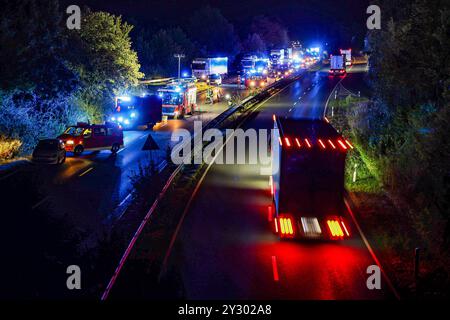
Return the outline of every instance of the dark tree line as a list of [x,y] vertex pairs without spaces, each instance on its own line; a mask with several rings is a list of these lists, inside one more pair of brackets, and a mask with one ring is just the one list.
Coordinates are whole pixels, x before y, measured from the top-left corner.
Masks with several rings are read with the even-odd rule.
[[379,159],[385,185],[410,202],[413,208],[419,208],[415,214],[430,217],[444,217],[447,221],[446,237],[450,239],[450,227],[448,223],[450,216],[450,145],[448,137],[450,114],[449,93],[450,83],[450,9],[448,1],[402,0],[393,2],[384,0],[380,3],[383,24],[381,30],[375,30],[369,33],[369,43],[372,53],[370,61],[371,67],[371,81],[375,98],[364,127],[358,129],[362,140],[370,149],[374,157]]

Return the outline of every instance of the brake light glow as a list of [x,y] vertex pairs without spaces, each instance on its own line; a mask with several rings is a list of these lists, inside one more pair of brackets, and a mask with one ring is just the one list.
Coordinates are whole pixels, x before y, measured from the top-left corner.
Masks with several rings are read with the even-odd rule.
[[332,141],[330,140],[328,140],[329,143],[333,149],[336,149],[336,147]]
[[346,145],[340,140],[338,140],[339,145],[345,150],[347,150],[348,149]]
[[318,139],[318,140],[320,144],[323,149],[326,149],[326,147],[324,143],[323,143],[321,139]]
[[275,232],[278,233],[278,222],[276,217],[274,220],[275,230]]
[[332,236],[333,237],[343,237],[344,235],[343,231],[339,223],[339,221],[335,220],[327,220],[327,224],[329,229]]
[[305,137],[305,141],[309,149],[310,147],[311,149],[311,145],[308,139],[306,138]]
[[301,145],[298,139],[299,138],[295,138],[296,143],[298,147],[301,147]]

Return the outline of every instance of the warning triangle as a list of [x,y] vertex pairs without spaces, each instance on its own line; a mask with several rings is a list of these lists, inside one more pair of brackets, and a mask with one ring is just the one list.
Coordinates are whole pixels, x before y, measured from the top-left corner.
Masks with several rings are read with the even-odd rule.
[[142,148],[143,151],[158,150],[160,149],[158,145],[150,134],[149,134]]

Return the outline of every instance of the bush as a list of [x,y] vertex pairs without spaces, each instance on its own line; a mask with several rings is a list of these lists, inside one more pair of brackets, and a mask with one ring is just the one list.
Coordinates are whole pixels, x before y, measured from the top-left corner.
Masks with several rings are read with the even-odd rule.
[[45,100],[32,92],[0,92],[0,135],[8,138],[4,141],[19,141],[20,145],[12,155],[25,155],[30,154],[40,138],[53,138],[60,134],[68,124],[72,124],[78,121],[86,120],[85,114],[77,105],[73,103],[76,99],[60,97]]
[[11,159],[15,157],[19,154],[22,143],[20,140],[16,139],[10,139],[3,136],[0,136],[0,160],[6,160]]

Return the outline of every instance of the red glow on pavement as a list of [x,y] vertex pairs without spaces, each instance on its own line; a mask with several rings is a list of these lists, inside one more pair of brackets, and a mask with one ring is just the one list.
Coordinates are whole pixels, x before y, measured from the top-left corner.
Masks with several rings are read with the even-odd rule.
[[274,281],[279,281],[279,276],[278,272],[277,261],[275,256],[272,256],[272,263],[273,275]]

